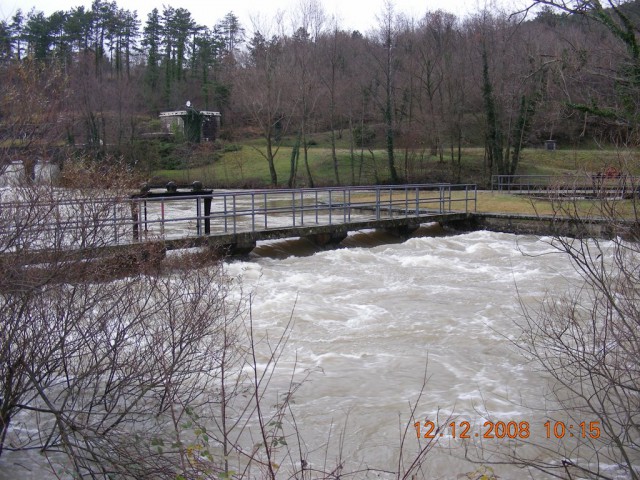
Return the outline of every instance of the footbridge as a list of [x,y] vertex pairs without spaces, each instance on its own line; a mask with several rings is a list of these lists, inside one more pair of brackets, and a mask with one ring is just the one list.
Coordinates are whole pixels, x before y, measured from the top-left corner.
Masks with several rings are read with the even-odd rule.
[[[405,237],[422,224],[438,222],[443,224],[468,220],[476,208],[477,194],[476,185],[428,184],[385,186],[249,190],[206,190],[197,182],[188,188],[146,189],[139,193],[125,197],[80,197],[9,202],[0,204],[0,211],[12,218],[8,225],[12,232],[19,232],[12,250],[49,251],[63,249],[78,251],[89,250],[113,250],[139,245],[159,244],[165,250],[202,246],[217,248],[231,254],[250,252],[259,241],[304,237],[319,245],[341,242],[350,232],[368,229],[382,229]],[[0,237],[9,233],[0,225]]]
[[464,219],[476,208],[477,192],[475,185],[422,184],[417,185],[269,190],[192,192],[177,192],[183,196],[168,196],[163,192],[151,192],[136,197],[132,224],[134,235],[140,240],[162,238],[168,249],[192,245],[207,245],[221,248],[230,253],[242,253],[252,250],[258,241],[303,237],[320,246],[341,241],[351,232],[368,229],[381,229],[405,237],[424,223],[438,222],[443,223]]

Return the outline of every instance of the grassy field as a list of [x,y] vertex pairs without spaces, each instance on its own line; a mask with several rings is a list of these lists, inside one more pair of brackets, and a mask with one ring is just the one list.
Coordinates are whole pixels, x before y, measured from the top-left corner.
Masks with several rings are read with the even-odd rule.
[[[532,215],[555,215],[564,216],[569,213],[573,216],[578,216],[594,218],[609,217],[613,214],[617,217],[630,219],[635,218],[634,204],[632,200],[613,199],[575,200],[568,199],[564,200],[555,199],[551,201],[541,197],[537,198],[522,194],[510,194],[492,191],[477,191],[477,199],[475,209],[472,201],[464,202],[473,196],[473,192],[457,191],[451,192],[451,209],[455,211],[465,211],[465,203],[468,211],[474,211],[481,213],[494,213]],[[405,204],[405,192],[399,191],[390,196],[385,189],[383,196],[383,202],[393,201],[398,208],[403,208]],[[351,195],[351,201],[364,203],[369,202],[374,203],[376,199],[375,195],[367,193],[357,196]],[[437,202],[438,195],[435,191],[433,197],[436,201],[432,205],[425,204],[422,208],[437,208]],[[414,199],[410,193],[409,206]]]
[[[218,152],[215,160],[199,162],[197,167],[175,170],[156,170],[149,173],[152,181],[159,183],[172,180],[184,185],[198,179],[210,187],[269,187],[271,181],[263,143],[257,139],[234,145],[234,150]],[[485,165],[484,148],[467,148],[462,151],[462,159],[460,165],[450,160],[450,152],[446,152],[442,158],[429,155],[428,152],[397,150],[395,162],[399,175],[409,183],[449,182],[454,183],[474,183],[484,188],[490,185],[490,173]],[[640,158],[635,150],[600,149],[547,151],[542,149],[524,149],[518,174],[559,175],[570,172],[599,172],[611,164],[620,168],[626,166],[636,174],[640,173]],[[387,155],[385,149],[357,150],[352,157],[348,148],[337,149],[340,184],[383,184],[389,182]],[[315,186],[336,185],[330,147],[325,140],[308,149],[308,160]],[[278,186],[286,186],[290,177],[291,140],[284,142],[277,152],[275,166],[278,177]],[[301,151],[294,186],[310,186]]]
[[[217,159],[200,166],[177,170],[157,170],[152,172],[153,183],[161,183],[172,180],[180,184],[189,184],[198,179],[207,186],[215,188],[261,188],[271,186],[268,164],[266,158],[264,142],[259,139],[252,139],[217,152]],[[523,151],[518,173],[522,175],[557,175],[602,172],[608,165],[640,176],[640,154],[634,149],[612,149],[562,149],[551,151],[540,149],[527,149]],[[491,184],[491,176],[486,167],[483,148],[467,148],[462,151],[462,160],[459,166],[450,160],[450,152],[445,152],[444,158],[432,156],[423,151],[397,150],[395,162],[399,174],[409,183],[430,183],[439,182],[476,184],[480,190],[488,190]],[[389,183],[387,156],[385,149],[368,149],[355,151],[353,156],[343,142],[337,153],[341,185],[368,185]],[[534,199],[521,195],[510,195],[497,192],[479,191],[477,206],[478,212],[513,213],[551,215],[560,206],[541,199]],[[314,136],[314,145],[308,149],[308,160],[315,186],[331,186],[337,184],[327,135]],[[288,186],[293,139],[285,138],[277,152],[275,165],[279,187]],[[579,201],[572,204],[582,215],[601,216],[600,202]],[[310,186],[301,151],[294,186],[299,187]],[[624,216],[632,215],[630,202],[618,201],[614,206],[618,213]]]
[[[155,170],[152,175],[163,180],[173,180],[180,183],[188,183],[197,179],[210,186],[268,186],[271,182],[264,146],[243,145],[240,150],[222,154],[220,159],[207,165],[185,170]],[[341,149],[337,151],[341,184],[374,184],[388,181],[386,153],[382,151],[373,151],[373,155],[367,151],[362,159],[358,156],[352,161],[349,151]],[[308,159],[314,182],[318,185],[336,184],[330,148],[315,147],[308,150]],[[275,160],[275,166],[280,186],[287,185],[290,173],[290,162],[292,147],[284,146],[279,148]],[[309,186],[301,151],[301,157],[298,162],[296,181],[297,186]]]
[[569,212],[574,216],[594,218],[609,218],[614,217],[630,219],[636,219],[635,206],[633,200],[624,200],[612,199],[581,200],[549,201],[548,199],[534,198],[524,195],[512,195],[487,191],[479,191],[477,199],[477,212],[535,215],[555,215],[564,216]]

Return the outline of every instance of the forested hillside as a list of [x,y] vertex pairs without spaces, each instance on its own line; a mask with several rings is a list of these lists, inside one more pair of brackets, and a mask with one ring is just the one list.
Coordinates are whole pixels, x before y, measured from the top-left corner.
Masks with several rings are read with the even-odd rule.
[[81,151],[84,156],[104,162],[118,158],[141,168],[154,168],[167,143],[151,134],[160,132],[159,111],[183,108],[187,99],[199,110],[214,110],[222,112],[221,138],[207,152],[223,149],[225,144],[261,138],[261,154],[269,165],[271,184],[286,184],[273,167],[275,154],[283,137],[293,144],[292,159],[314,184],[307,152],[318,132],[327,132],[336,183],[348,183],[354,179],[340,178],[338,149],[383,151],[390,182],[403,181],[403,165],[412,158],[431,156],[460,168],[463,147],[484,147],[484,168],[496,173],[516,173],[522,148],[541,147],[546,139],[557,140],[562,147],[600,144],[635,145],[640,75],[638,33],[640,2],[572,2],[538,1],[526,12],[481,11],[463,19],[441,11],[429,12],[419,19],[398,14],[390,2],[369,32],[345,31],[313,0],[304,3],[298,10],[260,25],[242,25],[233,13],[218,12],[220,20],[213,25],[199,25],[187,9],[169,6],[154,10],[144,19],[114,2],[95,0],[90,10],[80,7],[51,14],[18,11],[0,23],[0,160],[48,158],[56,160]]

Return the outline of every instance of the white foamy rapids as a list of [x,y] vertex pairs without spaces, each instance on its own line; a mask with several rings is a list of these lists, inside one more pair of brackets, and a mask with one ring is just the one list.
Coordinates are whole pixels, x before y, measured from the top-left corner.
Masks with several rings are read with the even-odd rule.
[[[520,299],[534,304],[549,290],[561,292],[578,279],[567,258],[554,252],[545,239],[481,232],[453,236],[417,237],[402,243],[340,249],[311,254],[305,245],[302,249],[307,256],[287,256],[287,245],[299,251],[301,241],[288,240],[275,257],[231,262],[225,266],[229,274],[240,279],[243,293],[251,292],[253,321],[256,337],[277,338],[292,317],[295,322],[287,345],[270,386],[271,397],[288,391],[294,366],[298,380],[310,371],[309,378],[295,394],[292,408],[297,427],[309,453],[308,464],[321,469],[337,464],[341,453],[346,472],[369,468],[396,470],[401,433],[407,428],[407,459],[427,440],[417,441],[409,409],[422,394],[415,418],[444,421],[452,411],[458,424],[466,420],[473,426],[471,444],[475,443],[487,419],[531,424],[531,442],[544,443],[544,422],[549,419],[541,396],[547,388],[546,379],[527,364],[512,343],[519,333],[514,323],[521,315]],[[442,448],[428,454],[423,478],[450,479],[476,471],[477,466],[465,461],[462,441],[447,434],[437,442]],[[523,478],[521,470],[499,464],[493,468],[499,479]],[[11,458],[14,464],[29,464],[33,458],[31,452]],[[484,446],[494,450],[501,443],[498,439],[484,439]],[[35,466],[31,478],[47,478],[40,466]],[[0,464],[0,480],[16,478],[8,469],[5,474]],[[359,239],[355,244],[376,245],[379,239]],[[257,360],[261,369],[265,368],[266,356],[263,351]],[[560,451],[549,443],[548,452]],[[368,477],[387,478],[378,472]],[[535,473],[527,478],[545,478]],[[232,297],[237,299],[241,292],[234,291]],[[350,478],[366,478],[365,473]],[[559,446],[567,448],[567,439]],[[289,460],[278,458],[282,465]]]
[[[518,334],[513,322],[520,314],[518,291],[529,300],[540,299],[548,288],[563,288],[576,276],[567,259],[554,252],[543,239],[482,232],[454,236],[413,238],[401,244],[323,251],[311,256],[280,259],[261,258],[252,262],[234,262],[227,267],[231,274],[243,273],[245,286],[253,288],[253,318],[259,328],[283,327],[293,313],[295,324],[282,364],[281,388],[286,388],[288,370],[297,361],[297,368],[313,371],[309,381],[296,395],[297,424],[308,444],[320,445],[347,421],[346,455],[355,465],[393,469],[400,431],[409,423],[409,402],[416,403],[426,370],[428,380],[417,416],[434,418],[437,411],[454,412],[459,418],[481,427],[485,419],[478,411],[509,421],[538,423],[537,435],[543,432],[544,414],[539,412],[536,419],[521,403],[536,404],[547,383],[524,360],[509,341]],[[433,461],[433,478],[456,478],[450,475],[476,470],[474,466],[448,455]],[[416,435],[411,425],[411,442]]]

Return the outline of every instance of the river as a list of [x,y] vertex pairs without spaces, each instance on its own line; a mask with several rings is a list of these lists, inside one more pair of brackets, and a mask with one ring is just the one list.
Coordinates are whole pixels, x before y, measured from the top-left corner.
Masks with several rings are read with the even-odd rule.
[[[551,418],[547,402],[548,380],[515,348],[519,331],[516,324],[522,315],[521,302],[532,307],[549,291],[562,292],[580,281],[568,259],[555,251],[545,238],[483,232],[449,235],[434,226],[423,227],[405,242],[378,232],[361,232],[346,238],[343,248],[318,251],[303,239],[259,244],[249,258],[228,261],[226,269],[231,276],[240,278],[245,293],[251,293],[254,324],[258,336],[278,337],[291,317],[294,325],[271,386],[271,392],[286,393],[293,369],[308,377],[295,394],[292,410],[285,419],[290,428],[293,416],[311,465],[321,468],[342,463],[344,472],[363,471],[354,478],[385,476],[384,471],[396,470],[400,439],[406,430],[405,458],[409,458],[429,440],[417,439],[414,422],[455,422],[458,428],[469,422],[469,441],[447,429],[435,438],[437,445],[426,457],[422,478],[478,478],[482,467],[464,459],[466,450],[477,460],[476,447],[483,446],[481,456],[500,449],[504,439],[483,439],[487,421],[516,425],[518,438],[526,426],[528,440],[557,452],[565,441],[546,439],[544,423]],[[523,478],[524,472],[508,465],[491,467],[499,478]],[[517,438],[510,442],[531,456],[540,453]],[[0,478],[38,478],[12,476],[7,470]],[[547,478],[534,471],[525,478]],[[419,400],[412,419],[410,409]]]
[[[479,467],[463,459],[465,446],[479,445],[481,438],[490,451],[498,447],[500,440],[483,439],[485,421],[513,422],[530,427],[529,441],[548,442],[543,425],[549,418],[547,412],[528,408],[542,405],[548,381],[527,362],[513,344],[519,333],[515,324],[522,314],[520,300],[533,307],[550,289],[559,293],[578,279],[568,259],[557,253],[544,238],[480,232],[445,236],[436,228],[422,228],[415,237],[400,243],[385,234],[370,232],[353,235],[346,240],[347,248],[315,252],[304,240],[258,245],[251,260],[229,263],[229,274],[242,277],[245,288],[253,292],[252,315],[259,329],[280,332],[291,316],[295,322],[281,363],[282,371],[289,372],[295,363],[297,369],[310,372],[310,377],[296,393],[293,412],[299,430],[317,462],[335,462],[340,452],[348,465],[345,470],[368,468],[394,470],[402,431],[408,425],[407,452],[412,452],[427,439],[418,441],[409,410],[423,392],[415,417],[421,421],[444,421],[450,414],[456,423],[469,422],[471,441],[462,441],[447,430],[425,462],[426,478],[451,478],[474,471]],[[501,478],[520,478],[513,468],[495,466],[494,471]],[[289,377],[285,373],[278,388],[285,389]],[[338,440],[344,429],[344,443]]]

